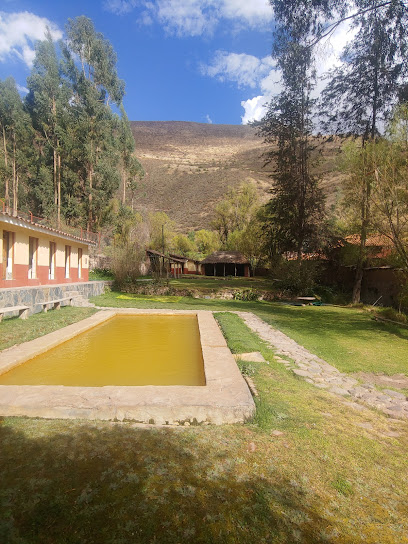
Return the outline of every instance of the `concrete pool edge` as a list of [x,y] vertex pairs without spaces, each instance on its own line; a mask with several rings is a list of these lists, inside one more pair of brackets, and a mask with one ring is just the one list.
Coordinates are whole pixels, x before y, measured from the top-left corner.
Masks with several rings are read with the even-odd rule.
[[0,415],[74,419],[129,420],[143,423],[172,424],[185,422],[218,424],[243,422],[251,417],[256,409],[249,389],[239,370],[222,334],[211,312],[199,310],[144,310],[111,308],[103,310],[84,320],[44,336],[9,349],[0,354],[0,374],[13,367],[117,315],[197,315],[199,327],[206,379],[206,386],[120,386],[86,387],[7,385],[0,386]]

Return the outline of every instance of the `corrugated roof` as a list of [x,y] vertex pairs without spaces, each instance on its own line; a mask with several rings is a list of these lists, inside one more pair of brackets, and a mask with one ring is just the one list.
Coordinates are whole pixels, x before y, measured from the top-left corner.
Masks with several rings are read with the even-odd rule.
[[249,264],[249,262],[241,252],[235,251],[217,251],[208,256],[203,260],[202,259],[201,264]]

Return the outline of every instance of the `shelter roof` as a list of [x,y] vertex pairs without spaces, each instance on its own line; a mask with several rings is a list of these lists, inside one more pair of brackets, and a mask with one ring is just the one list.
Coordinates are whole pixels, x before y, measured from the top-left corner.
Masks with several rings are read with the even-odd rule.
[[249,264],[249,262],[241,252],[235,251],[217,251],[208,256],[203,260],[202,259],[201,264]]

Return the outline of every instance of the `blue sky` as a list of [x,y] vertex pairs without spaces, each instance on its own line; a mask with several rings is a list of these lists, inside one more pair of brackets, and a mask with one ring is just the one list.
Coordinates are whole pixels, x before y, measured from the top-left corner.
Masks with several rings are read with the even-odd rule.
[[0,79],[12,75],[21,87],[23,94],[33,57],[33,43],[43,37],[46,25],[50,27],[55,39],[64,38],[64,26],[68,19],[84,14],[92,19],[96,28],[111,42],[117,54],[119,76],[126,81],[125,107],[130,120],[178,120],[232,124],[240,124],[262,116],[264,104],[279,87],[279,78],[270,56],[272,44],[273,15],[267,0],[64,0],[0,0]]

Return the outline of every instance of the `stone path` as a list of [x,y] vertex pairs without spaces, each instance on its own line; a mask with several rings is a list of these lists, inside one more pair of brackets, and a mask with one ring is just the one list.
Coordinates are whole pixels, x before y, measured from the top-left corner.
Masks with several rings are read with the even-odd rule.
[[293,368],[293,363],[275,355],[277,361],[291,369],[293,373],[304,378],[308,382],[319,388],[327,390],[334,394],[363,402],[370,406],[381,410],[392,417],[403,418],[408,418],[408,401],[403,393],[387,389],[379,392],[372,383],[360,383],[355,379],[340,371],[304,348],[280,331],[273,328],[261,319],[252,313],[246,312],[234,312],[242,318],[249,328],[253,330],[258,336],[272,347],[278,355],[283,355],[294,361],[297,368]]

